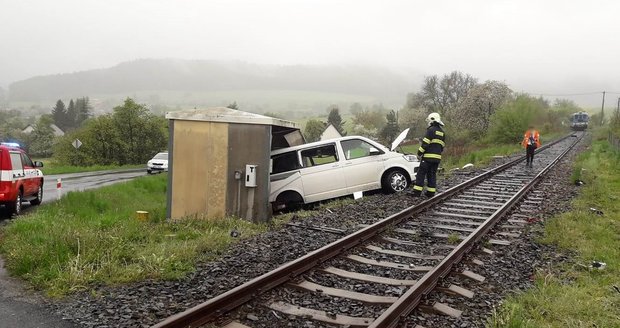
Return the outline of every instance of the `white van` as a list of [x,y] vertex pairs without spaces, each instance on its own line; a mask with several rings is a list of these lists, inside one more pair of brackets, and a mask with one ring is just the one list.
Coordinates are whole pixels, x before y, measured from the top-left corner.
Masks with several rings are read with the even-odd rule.
[[[397,192],[405,190],[415,178],[419,163],[416,157],[395,152],[367,138],[359,136],[349,136],[306,144],[272,151],[271,156],[270,181],[270,198],[274,211],[328,199],[352,194],[356,192],[373,190],[382,188],[387,192]],[[405,132],[400,139],[404,139]]]

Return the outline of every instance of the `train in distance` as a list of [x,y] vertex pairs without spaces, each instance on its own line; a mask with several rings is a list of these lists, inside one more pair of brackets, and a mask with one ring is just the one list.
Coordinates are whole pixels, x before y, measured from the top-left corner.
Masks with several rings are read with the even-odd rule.
[[589,117],[588,113],[581,111],[582,112],[573,113],[570,118],[570,126],[572,130],[577,131],[582,131],[587,129],[589,121]]

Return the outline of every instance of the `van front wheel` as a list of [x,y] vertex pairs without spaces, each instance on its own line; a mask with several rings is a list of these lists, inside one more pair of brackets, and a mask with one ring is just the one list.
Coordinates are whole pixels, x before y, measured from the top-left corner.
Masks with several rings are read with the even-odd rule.
[[390,193],[400,192],[406,190],[410,183],[407,173],[402,170],[398,169],[394,169],[384,174],[382,181],[382,187],[385,192]]

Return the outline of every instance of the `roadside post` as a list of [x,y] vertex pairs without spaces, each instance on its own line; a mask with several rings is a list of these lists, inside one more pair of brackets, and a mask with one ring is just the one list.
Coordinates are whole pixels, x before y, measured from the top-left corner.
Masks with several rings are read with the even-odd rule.
[[149,212],[147,211],[136,211],[136,218],[140,221],[145,222],[149,220]]
[[78,139],[77,138],[72,142],[72,146],[75,148],[76,152],[76,160],[79,160],[79,156],[78,158],[79,153],[79,149],[82,145],[82,142]]
[[62,183],[61,178],[58,178],[57,181],[57,199],[60,200],[62,195]]

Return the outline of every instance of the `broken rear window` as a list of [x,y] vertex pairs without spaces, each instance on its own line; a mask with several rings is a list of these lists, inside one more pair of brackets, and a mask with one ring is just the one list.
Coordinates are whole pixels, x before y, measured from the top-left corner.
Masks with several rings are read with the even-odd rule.
[[301,166],[298,159],[296,150],[291,152],[289,152],[277,155],[272,156],[272,174],[274,174],[299,169]]

